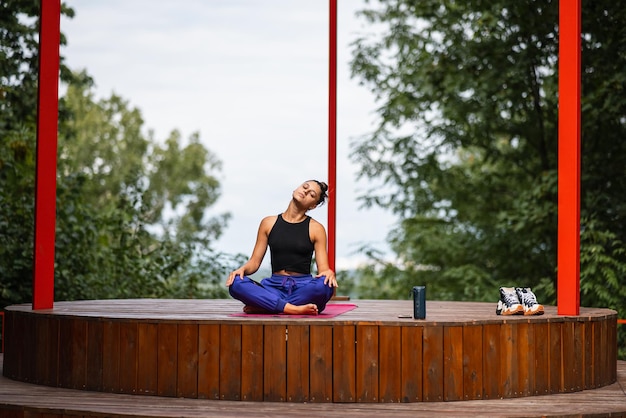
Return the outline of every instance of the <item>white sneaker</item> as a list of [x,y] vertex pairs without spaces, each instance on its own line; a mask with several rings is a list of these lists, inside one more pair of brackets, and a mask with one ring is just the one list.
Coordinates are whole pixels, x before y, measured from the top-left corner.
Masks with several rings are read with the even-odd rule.
[[544,315],[544,307],[537,302],[535,294],[531,290],[530,288],[519,288],[519,287],[515,289],[519,299],[523,305],[523,309],[524,315]]
[[520,315],[524,314],[524,308],[520,302],[518,295],[515,288],[511,287],[500,287],[500,299],[497,306],[496,311],[496,315]]

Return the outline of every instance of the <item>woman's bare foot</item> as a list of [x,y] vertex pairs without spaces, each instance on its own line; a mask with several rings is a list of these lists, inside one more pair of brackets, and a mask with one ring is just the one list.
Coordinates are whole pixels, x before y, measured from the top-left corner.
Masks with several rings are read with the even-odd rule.
[[264,309],[246,305],[243,309],[243,312],[249,314],[267,314],[272,313]]
[[282,313],[289,314],[313,315],[318,315],[318,309],[316,305],[311,303],[312,304],[300,305],[295,305],[287,303]]

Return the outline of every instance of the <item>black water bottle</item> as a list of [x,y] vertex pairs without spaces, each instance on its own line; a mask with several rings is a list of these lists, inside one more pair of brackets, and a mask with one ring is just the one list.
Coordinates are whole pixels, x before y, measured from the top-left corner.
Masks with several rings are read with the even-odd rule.
[[414,286],[412,290],[413,295],[414,307],[414,311],[413,315],[414,319],[425,319],[426,315],[426,290],[425,286]]

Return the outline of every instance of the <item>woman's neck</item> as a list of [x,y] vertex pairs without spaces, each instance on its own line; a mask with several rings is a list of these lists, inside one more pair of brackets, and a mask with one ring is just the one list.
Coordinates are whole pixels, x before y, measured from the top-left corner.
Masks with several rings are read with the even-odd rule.
[[288,222],[293,223],[297,223],[303,221],[306,217],[306,210],[301,209],[291,202],[290,203],[286,210],[282,214],[283,219]]

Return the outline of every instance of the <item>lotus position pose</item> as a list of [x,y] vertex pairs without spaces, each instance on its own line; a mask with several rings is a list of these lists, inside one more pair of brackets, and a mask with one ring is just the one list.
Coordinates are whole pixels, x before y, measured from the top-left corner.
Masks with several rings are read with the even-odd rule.
[[[232,297],[245,303],[244,313],[275,313],[316,315],[323,311],[337,284],[335,274],[329,267],[327,251],[327,236],[323,225],[307,215],[308,211],[324,203],[327,197],[328,186],[324,183],[314,180],[309,180],[300,185],[294,192],[287,208],[282,214],[265,217],[260,224],[255,245],[251,256],[245,264],[229,274],[226,284]],[[269,245],[271,257],[272,276],[264,279],[259,283],[247,277],[258,270]],[[318,273],[315,277],[311,273],[311,263],[314,252]]]

